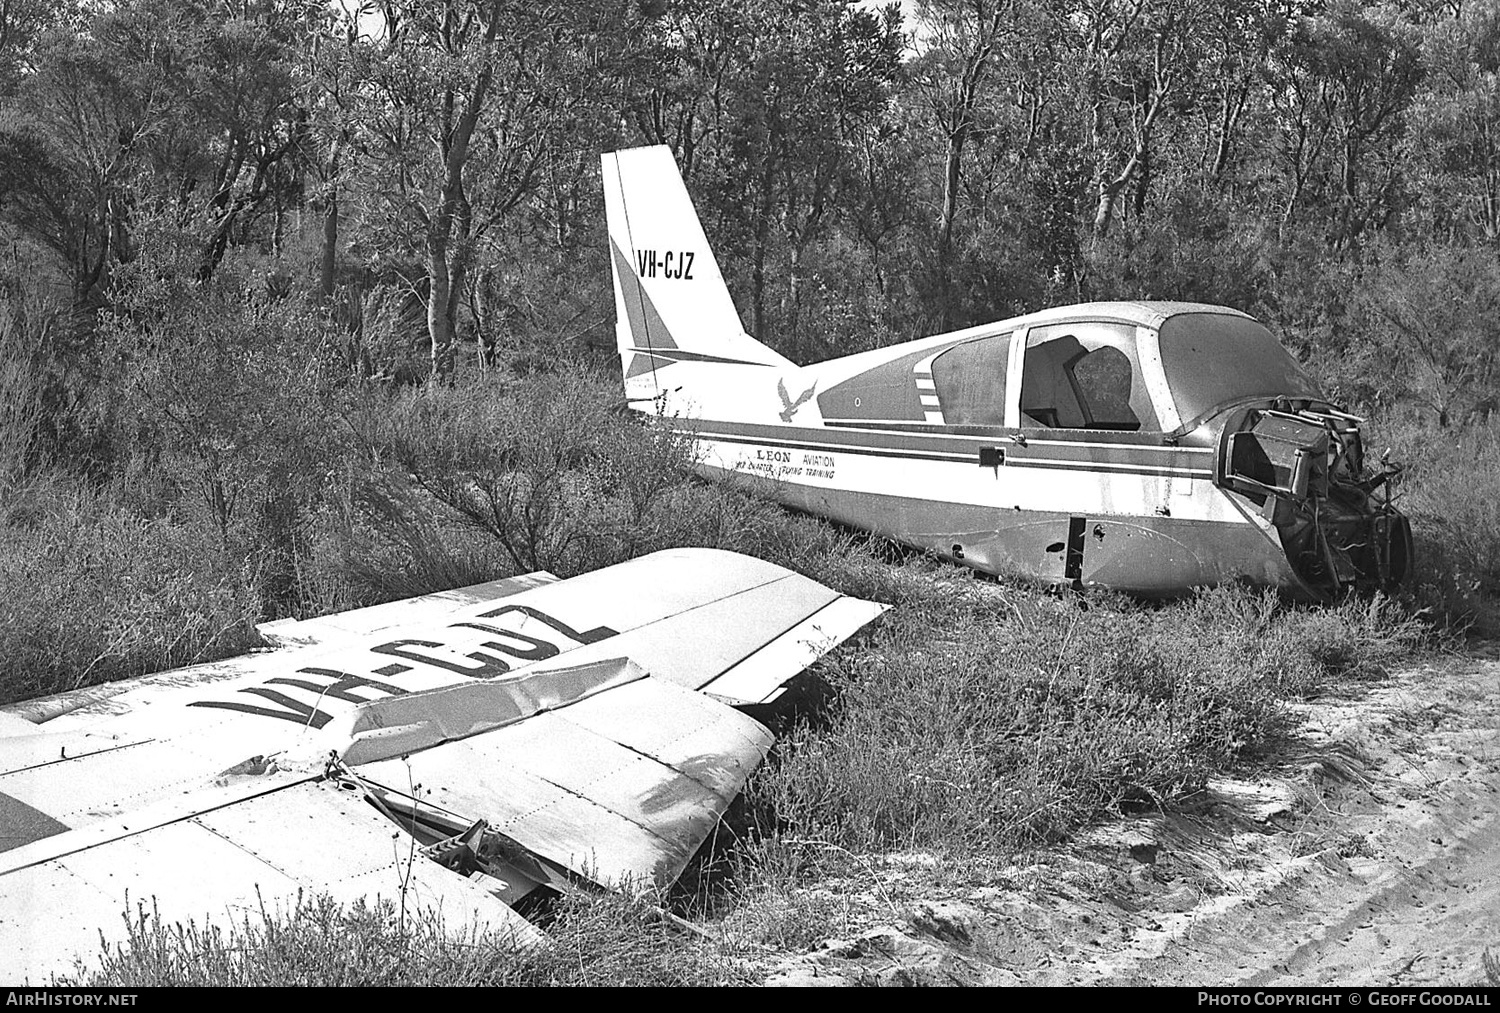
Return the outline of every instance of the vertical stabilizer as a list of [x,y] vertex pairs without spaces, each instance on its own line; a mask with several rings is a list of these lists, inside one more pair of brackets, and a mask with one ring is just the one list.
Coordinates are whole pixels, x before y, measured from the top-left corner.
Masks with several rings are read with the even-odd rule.
[[680,362],[713,362],[795,368],[788,360],[743,332],[741,322],[671,153],[666,145],[610,152],[602,155],[602,176],[607,215],[617,317],[617,342],[625,377],[627,397],[652,397],[663,385],[657,374]]

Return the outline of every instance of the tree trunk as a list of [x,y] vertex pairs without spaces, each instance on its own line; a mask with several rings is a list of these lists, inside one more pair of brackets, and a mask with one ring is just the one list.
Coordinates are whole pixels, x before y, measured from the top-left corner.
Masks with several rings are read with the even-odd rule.
[[295,614],[298,602],[297,541],[297,505],[291,489],[290,477],[284,467],[277,467],[268,472],[257,518],[259,540],[258,595],[262,612],[269,619]]
[[339,218],[338,199],[336,191],[331,190],[325,202],[322,226],[322,244],[320,252],[319,279],[319,289],[321,297],[325,304],[330,304],[334,295],[336,255],[339,229]]
[[943,199],[940,214],[938,244],[938,274],[940,329],[947,330],[952,324],[951,288],[951,257],[952,237],[957,208],[958,194],[961,183],[961,161],[967,137],[967,126],[960,126],[950,133],[946,155]]
[[490,322],[489,271],[481,269],[476,275],[473,283],[471,304],[476,334],[476,364],[482,376],[487,374],[491,365],[491,348],[489,340]]
[[793,243],[789,251],[789,291],[790,317],[787,327],[787,332],[793,341],[797,340],[800,324],[800,307],[802,295],[802,257],[803,249],[801,243]]
[[450,308],[451,282],[445,238],[434,235],[428,241],[428,272],[429,282],[427,322],[431,344],[429,381],[434,387],[448,379],[452,371],[453,361],[454,328]]
[[[461,291],[465,257],[461,243],[452,250],[455,262],[450,264],[450,247],[456,223],[462,214],[464,197],[463,176],[470,152],[470,143],[486,100],[494,72],[493,64],[486,58],[477,75],[461,114],[443,138],[445,172],[438,206],[428,228],[428,326],[431,343],[431,373],[428,381],[435,385],[447,380],[452,373],[455,332],[455,291]],[[500,25],[501,1],[497,0],[491,5],[484,41],[486,49],[494,44]],[[467,232],[460,230],[460,241]]]
[[752,323],[753,337],[765,342],[765,261],[769,230],[773,166],[772,145],[768,144],[761,178],[753,229],[752,274]]

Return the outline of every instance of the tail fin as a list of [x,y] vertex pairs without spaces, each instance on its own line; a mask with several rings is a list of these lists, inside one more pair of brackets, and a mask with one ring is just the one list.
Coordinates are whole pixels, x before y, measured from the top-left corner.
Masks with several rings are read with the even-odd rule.
[[795,368],[789,361],[745,333],[669,148],[658,145],[603,154],[602,170],[615,293],[617,341],[625,377],[627,396],[653,397],[660,388],[656,373],[680,361],[716,362]]

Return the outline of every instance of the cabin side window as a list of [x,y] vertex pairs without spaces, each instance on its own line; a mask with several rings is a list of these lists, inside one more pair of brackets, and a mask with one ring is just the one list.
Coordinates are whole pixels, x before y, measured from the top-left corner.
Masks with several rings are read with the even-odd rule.
[[1160,427],[1139,367],[1133,326],[1102,323],[1075,323],[1032,329],[1027,338],[1022,375],[1021,404],[1021,426],[1122,431],[1159,431]]
[[941,353],[932,362],[932,380],[941,406],[943,421],[949,425],[998,427],[1005,425],[1006,379],[1012,334],[1007,333],[970,340]]

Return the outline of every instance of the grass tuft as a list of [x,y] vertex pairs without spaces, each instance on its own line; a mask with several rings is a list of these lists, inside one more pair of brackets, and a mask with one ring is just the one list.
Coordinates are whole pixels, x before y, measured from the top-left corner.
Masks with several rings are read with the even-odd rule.
[[599,985],[648,986],[745,984],[754,979],[729,953],[672,929],[648,900],[634,900],[616,895],[579,895],[562,900],[545,946],[517,951],[507,938],[476,927],[456,928],[435,917],[400,918],[393,903],[340,905],[325,895],[298,901],[287,910],[263,910],[229,928],[165,922],[153,911],[140,907],[127,918],[127,939],[103,949],[95,965],[60,983],[77,987],[410,986],[574,986]]

